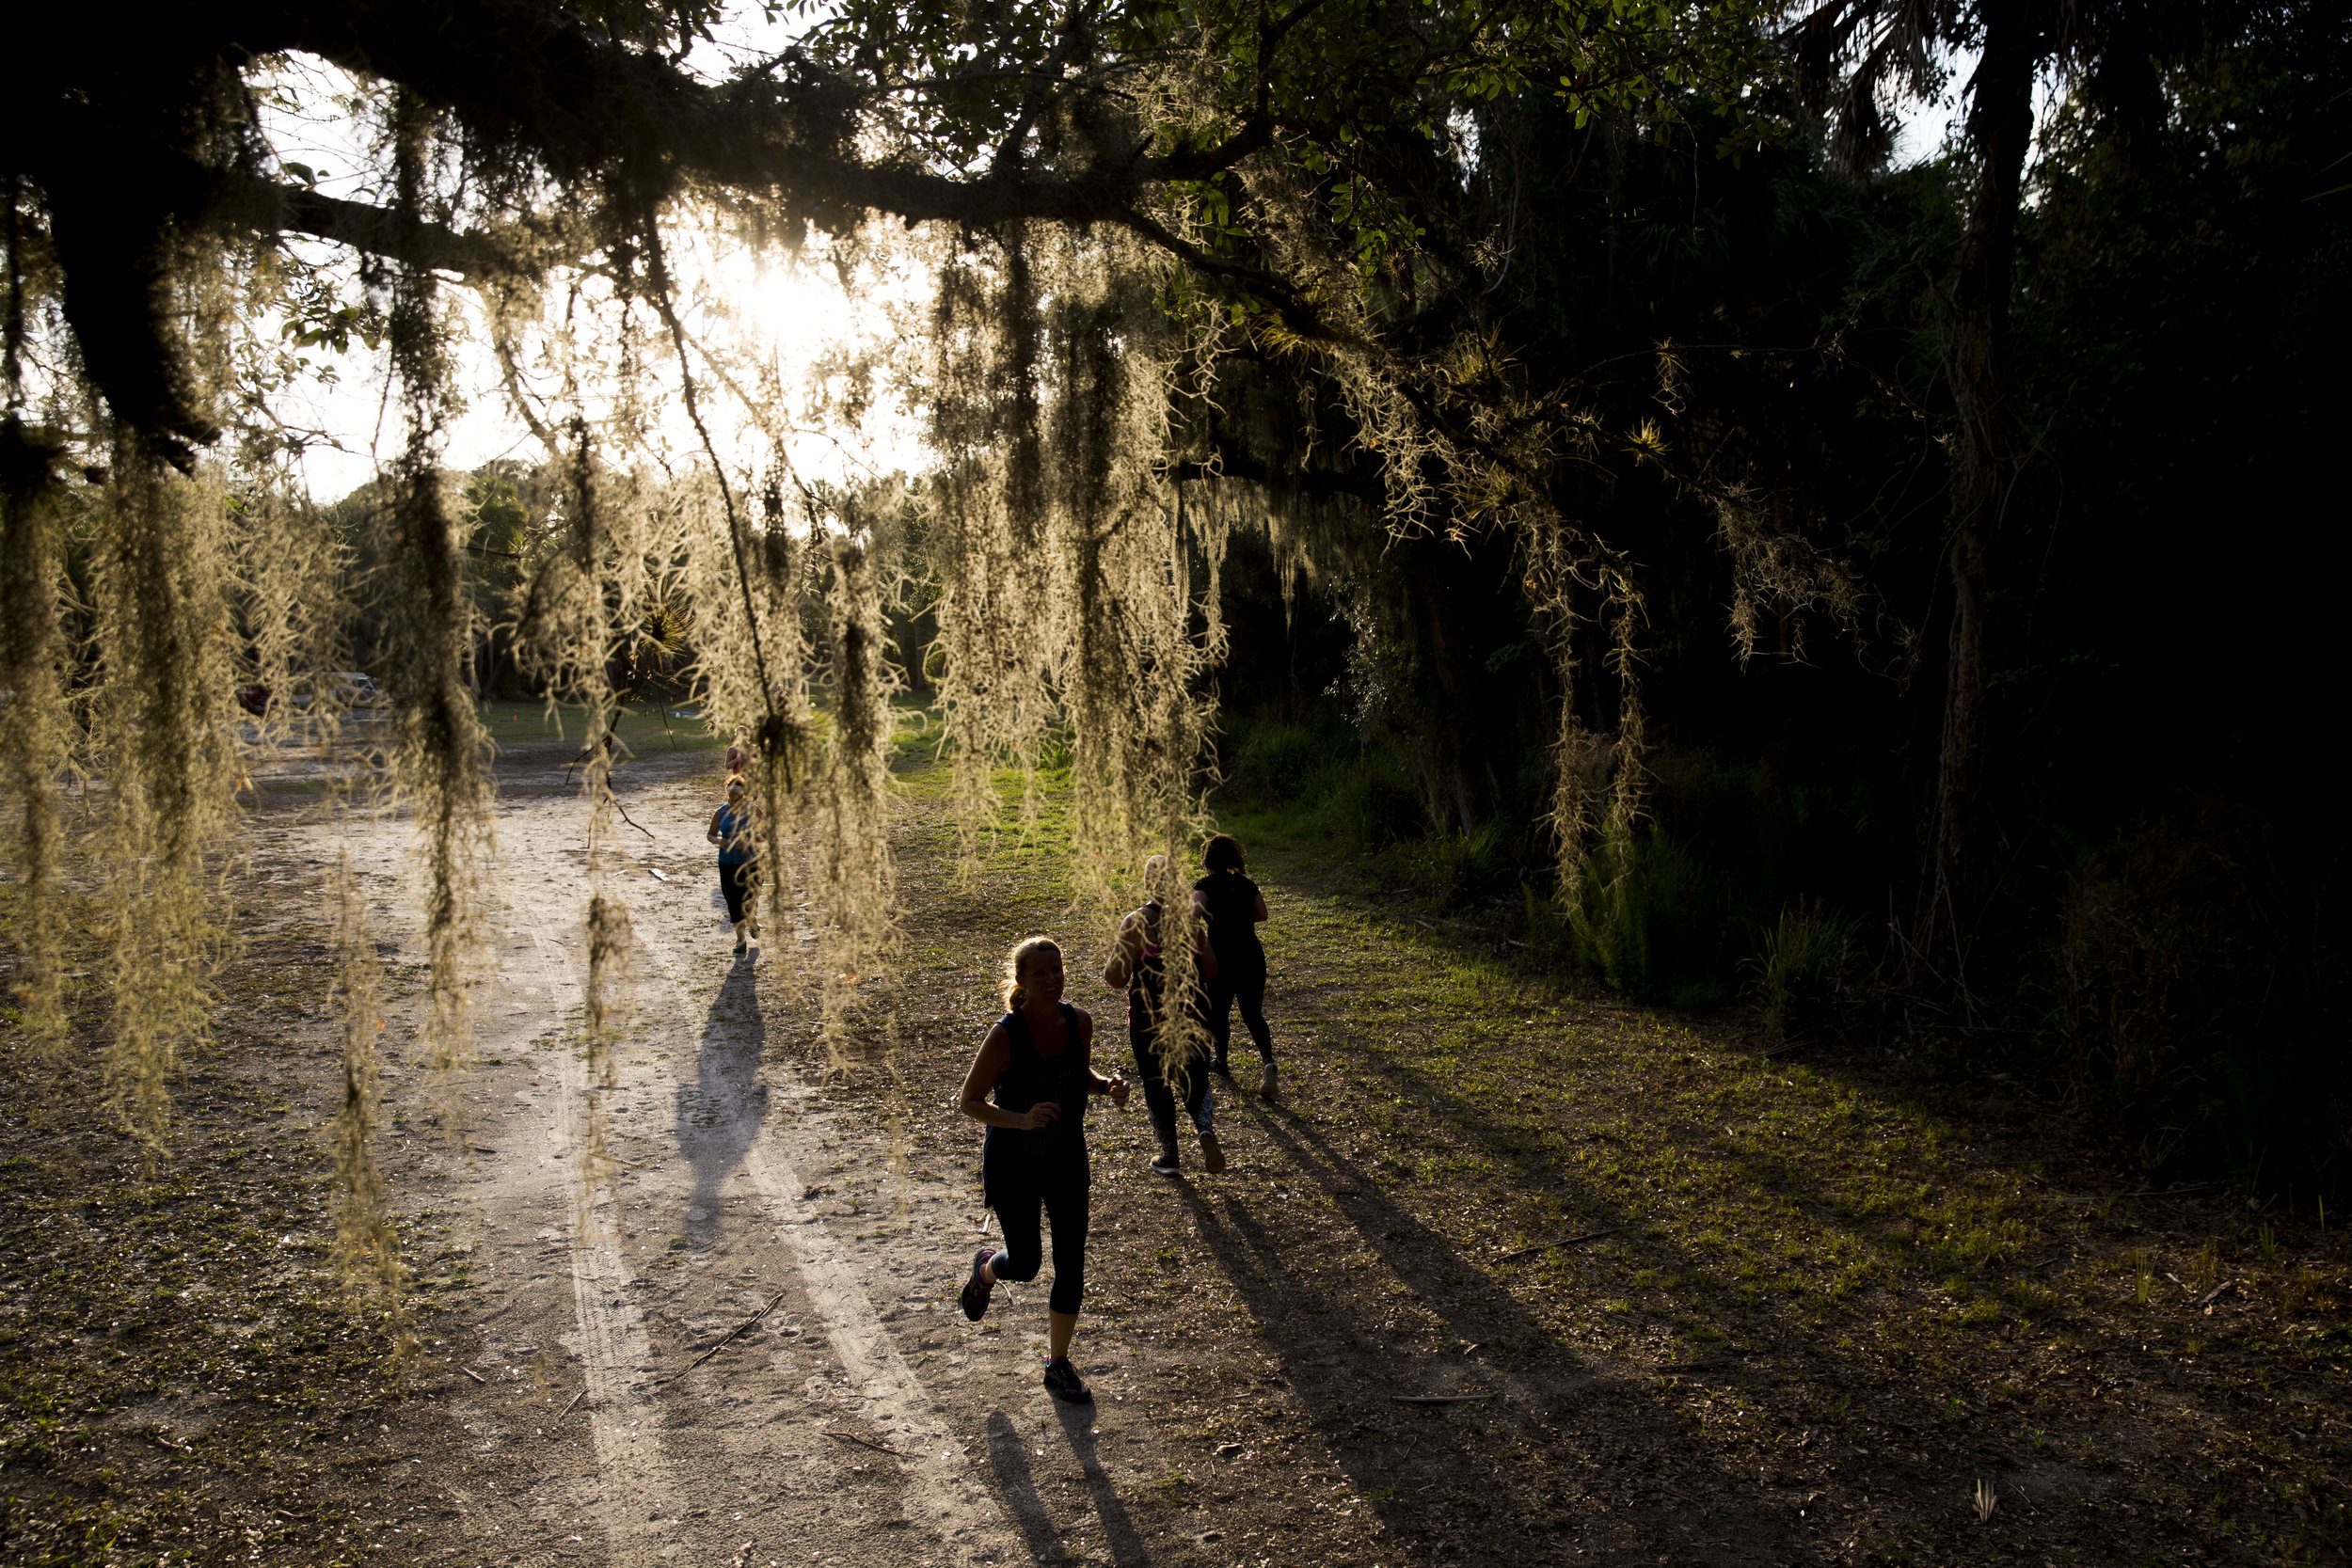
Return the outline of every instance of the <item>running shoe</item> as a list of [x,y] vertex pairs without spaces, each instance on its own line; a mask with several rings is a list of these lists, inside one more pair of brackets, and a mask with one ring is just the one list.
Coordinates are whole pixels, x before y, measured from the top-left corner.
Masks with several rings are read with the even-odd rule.
[[1269,1103],[1278,1101],[1278,1074],[1276,1063],[1267,1062],[1263,1066],[1260,1085],[1261,1099]]
[[1165,1177],[1175,1177],[1180,1173],[1181,1167],[1179,1157],[1171,1151],[1160,1155],[1151,1162],[1150,1168],[1153,1173]]
[[1232,1076],[1228,1059],[1221,1055],[1214,1060],[1212,1070],[1216,1074],[1230,1080]]
[[968,1321],[978,1322],[984,1314],[992,1294],[993,1282],[982,1273],[995,1253],[993,1247],[982,1246],[976,1252],[971,1274],[961,1293],[960,1304]]
[[1068,1360],[1064,1358],[1047,1361],[1043,1378],[1043,1386],[1052,1397],[1064,1402],[1082,1405],[1093,1403],[1093,1397]]
[[1211,1174],[1222,1173],[1227,1167],[1227,1162],[1215,1133],[1204,1130],[1199,1136],[1205,1170]]
[[733,951],[738,957],[746,953],[747,949],[746,942],[739,938],[735,942]]

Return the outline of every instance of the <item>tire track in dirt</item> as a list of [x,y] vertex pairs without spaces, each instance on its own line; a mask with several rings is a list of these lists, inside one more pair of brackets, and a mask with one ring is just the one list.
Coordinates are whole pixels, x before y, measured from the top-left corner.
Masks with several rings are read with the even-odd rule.
[[[781,1221],[774,1234],[793,1256],[812,1309],[822,1319],[832,1352],[862,1395],[873,1425],[898,1435],[908,1514],[945,1546],[1002,1554],[1015,1544],[991,1506],[977,1504],[965,1494],[965,1467],[958,1463],[962,1444],[940,1417],[944,1408],[916,1378],[878,1313],[857,1269],[803,1196],[813,1189],[801,1173],[817,1149],[797,1148],[790,1124],[771,1124],[762,1137],[747,1139],[743,1172],[768,1201],[771,1218]],[[641,926],[638,943],[656,959],[661,982],[691,1010],[696,999],[677,975],[677,965],[670,945]],[[748,1114],[739,1101],[734,1114]]]
[[[740,1006],[753,969],[748,959],[699,980],[680,951],[700,937],[699,903],[653,895],[633,902],[638,1026],[615,1044],[612,1087],[591,1084],[582,1051],[568,1036],[583,1005],[584,950],[559,927],[575,888],[548,868],[580,863],[580,804],[569,794],[501,799],[496,812],[501,856],[491,869],[490,926],[505,933],[498,986],[528,1018],[484,1022],[485,1054],[553,1051],[557,1071],[544,1129],[548,1155],[507,1147],[465,1178],[466,1202],[495,1230],[497,1216],[557,1199],[568,1213],[571,1323],[560,1338],[578,1359],[595,1472],[555,1491],[567,1518],[602,1533],[609,1560],[631,1567],[722,1551],[720,1560],[768,1561],[781,1545],[719,1544],[700,1520],[732,1480],[759,1475],[774,1456],[755,1449],[727,1453],[734,1433],[691,1405],[731,1402],[735,1378],[723,1365],[654,1380],[659,1353],[639,1296],[657,1284],[631,1268],[627,1240],[681,1208],[701,1246],[714,1246],[734,1178],[747,1184],[761,1223],[735,1239],[737,1260],[765,1264],[765,1295],[790,1280],[845,1383],[828,1400],[896,1452],[899,1513],[909,1530],[889,1542],[798,1535],[789,1556],[855,1550],[859,1561],[1006,1561],[1024,1554],[970,1454],[986,1452],[986,1433],[959,1435],[901,1352],[875,1300],[891,1259],[850,1246],[819,1210],[808,1174],[826,1168],[831,1117],[774,1111],[815,1097],[790,1063],[766,1053],[759,1006]],[[678,1116],[650,1150],[613,1143],[592,1161],[592,1134],[623,1139],[650,1131],[614,1109],[652,1106],[664,1092],[677,1098]],[[632,794],[633,816],[691,816],[686,789],[646,778]],[[703,858],[674,828],[659,850],[673,865]],[[379,844],[370,870],[390,877],[397,858]],[[818,1415],[800,1434],[821,1440],[836,1427]],[[691,898],[700,885],[670,883]],[[693,1449],[672,1452],[673,1433]]]
[[[582,1115],[591,1087],[580,1052],[566,1048],[555,1053],[562,1069],[553,1126],[558,1169],[570,1172],[572,1235],[569,1256],[578,1328],[569,1341],[580,1359],[592,1441],[601,1474],[622,1484],[583,1488],[579,1506],[600,1523],[616,1560],[628,1565],[650,1560],[658,1554],[660,1533],[651,1525],[676,1514],[675,1491],[654,1421],[657,1411],[633,1374],[650,1364],[652,1350],[642,1312],[627,1297],[634,1277],[625,1259],[619,1225],[620,1202],[607,1173],[592,1170]],[[554,943],[536,918],[510,899],[509,912],[527,924],[551,991],[560,983],[578,1006],[582,988],[571,974],[571,955]]]

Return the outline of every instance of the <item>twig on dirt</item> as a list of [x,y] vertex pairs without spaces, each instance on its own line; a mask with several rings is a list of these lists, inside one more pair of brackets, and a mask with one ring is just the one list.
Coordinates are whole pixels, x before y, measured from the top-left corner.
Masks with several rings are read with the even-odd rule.
[[1403,1404],[1427,1406],[1447,1405],[1464,1402],[1475,1402],[1488,1401],[1492,1396],[1482,1394],[1462,1395],[1391,1396],[1393,1402]]
[[2208,1190],[2215,1183],[2203,1182],[2165,1189],[2141,1189],[2128,1192],[2082,1195],[2055,1194],[2053,1201],[2072,1205],[2086,1205],[2102,1202],[2138,1198],[2187,1196]]
[[588,1391],[584,1385],[572,1398],[559,1415],[559,1420],[568,1416],[574,1407],[578,1406]]
[[676,1381],[707,1361],[723,1348],[765,1318],[784,1298],[786,1292],[780,1291],[762,1307],[681,1370],[661,1381],[665,1383]]
[[2236,1280],[2226,1280],[2215,1287],[2193,1305],[2197,1307],[2207,1307],[2214,1304],[2221,1295],[2236,1287]]
[[469,1367],[461,1365],[457,1369],[478,1385],[485,1385],[487,1380]]
[[606,792],[608,800],[624,821],[640,832],[644,833],[650,840],[656,836],[630,818],[625,809],[608,788]]
[[1680,1374],[1720,1370],[1735,1364],[1731,1359],[1719,1358],[1713,1359],[1661,1365],[1653,1370],[1657,1374]]
[[906,1457],[901,1451],[880,1443],[852,1434],[836,1431],[827,1430],[825,1435],[840,1440],[865,1447],[894,1457]]
[[1577,1245],[1605,1237],[1630,1227],[1626,1225],[1618,1225],[1571,1237],[1544,1243],[1502,1255],[1495,1260],[1499,1263],[1509,1262],[1550,1249]]

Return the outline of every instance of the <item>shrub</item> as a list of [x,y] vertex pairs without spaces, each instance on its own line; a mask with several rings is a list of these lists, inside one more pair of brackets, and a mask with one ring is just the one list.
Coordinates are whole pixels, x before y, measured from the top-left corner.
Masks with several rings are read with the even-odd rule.
[[1834,1027],[1852,998],[1857,924],[1851,918],[1799,902],[1792,908],[1784,906],[1775,923],[1762,932],[1757,950],[1747,965],[1771,1030],[1783,1039],[1811,1037]]

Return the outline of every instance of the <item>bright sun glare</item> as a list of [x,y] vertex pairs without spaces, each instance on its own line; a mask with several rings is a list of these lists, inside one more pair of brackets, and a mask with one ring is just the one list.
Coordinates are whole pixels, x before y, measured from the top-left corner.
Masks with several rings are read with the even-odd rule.
[[[856,264],[843,267],[830,243],[815,237],[799,255],[760,251],[718,230],[689,224],[668,241],[682,320],[695,352],[696,385],[713,447],[732,470],[766,466],[771,438],[752,424],[733,389],[754,382],[781,393],[788,423],[784,452],[803,480],[839,483],[930,466],[920,429],[891,370],[891,351],[919,320],[930,292],[930,275],[918,253],[900,244],[856,246]],[[338,498],[373,477],[403,438],[397,410],[388,404],[388,357],[354,341],[346,353],[309,350],[312,371],[278,394],[278,413],[290,427],[313,433],[302,463],[311,492],[322,500]],[[341,73],[309,63],[278,71],[263,123],[281,164],[299,164],[329,194],[365,197],[372,130],[351,113],[356,85]],[[463,409],[447,429],[446,465],[463,471],[504,456],[530,461],[541,456],[490,350],[483,312],[461,285],[447,290],[459,328],[453,380]],[[670,465],[700,461],[703,446],[677,396],[675,358],[657,352],[661,388],[641,427],[645,448]],[[350,253],[319,242],[289,241],[305,259],[326,269],[346,295],[358,297],[358,277]],[[846,409],[848,367],[863,359],[876,366],[853,418]],[[527,356],[521,376],[528,393],[546,400],[559,389],[535,378]],[[579,388],[592,420],[609,411],[597,385]],[[560,279],[548,297],[561,302]]]

